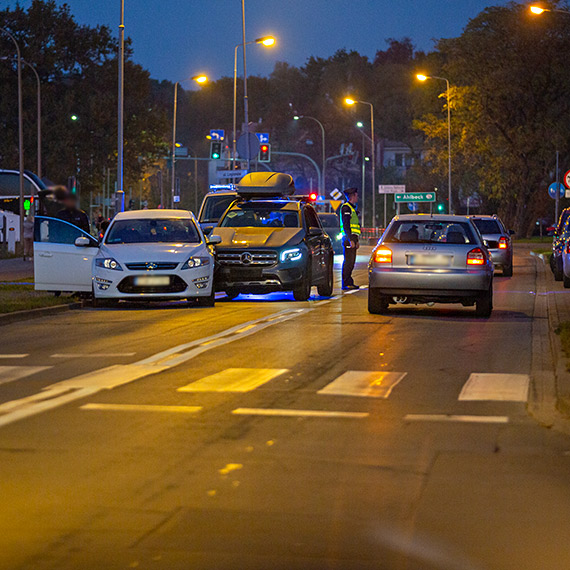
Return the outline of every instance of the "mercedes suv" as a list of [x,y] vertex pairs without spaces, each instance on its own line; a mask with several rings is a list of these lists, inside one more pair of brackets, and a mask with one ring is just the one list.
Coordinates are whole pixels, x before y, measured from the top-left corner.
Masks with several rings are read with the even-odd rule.
[[290,197],[294,189],[292,178],[287,174],[260,172],[247,175],[238,185],[239,197],[224,214],[213,233],[221,239],[216,251],[217,269],[215,279],[217,290],[225,292],[229,298],[235,298],[241,293],[263,294],[276,291],[292,291],[296,301],[308,301],[313,285],[321,296],[331,296],[333,291],[333,272],[334,254],[330,238],[323,229],[315,209],[305,200]]

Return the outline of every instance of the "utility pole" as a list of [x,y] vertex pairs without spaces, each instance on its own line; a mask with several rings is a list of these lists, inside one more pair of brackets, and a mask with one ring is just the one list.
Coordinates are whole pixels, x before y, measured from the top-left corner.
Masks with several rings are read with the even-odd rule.
[[245,131],[247,134],[246,157],[247,163],[247,169],[249,173],[251,158],[250,154],[249,135],[249,115],[248,102],[247,79],[246,56],[246,33],[245,10],[245,0],[241,0],[242,12],[242,34],[243,56],[244,80],[244,121]]
[[115,197],[115,214],[124,211],[124,153],[124,34],[125,30],[124,19],[124,0],[120,0],[119,46],[118,69],[118,155],[117,178],[117,189]]

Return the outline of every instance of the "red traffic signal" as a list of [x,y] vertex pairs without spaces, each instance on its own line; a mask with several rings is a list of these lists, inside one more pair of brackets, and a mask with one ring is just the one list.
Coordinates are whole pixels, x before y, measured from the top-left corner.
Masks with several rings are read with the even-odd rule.
[[309,195],[309,200],[313,202],[317,200],[318,196],[319,195],[315,192],[311,192]]
[[258,158],[259,162],[270,162],[271,158],[271,145],[266,143],[264,143],[260,145],[259,156]]

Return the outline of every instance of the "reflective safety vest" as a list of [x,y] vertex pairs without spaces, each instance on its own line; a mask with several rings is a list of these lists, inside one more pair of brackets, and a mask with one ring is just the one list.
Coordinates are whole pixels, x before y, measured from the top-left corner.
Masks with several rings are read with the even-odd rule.
[[[347,202],[342,206],[346,205],[349,206],[351,210],[350,227],[351,233],[357,235],[361,235],[361,228],[356,208],[349,202]],[[342,226],[342,232],[344,235],[344,226]]]

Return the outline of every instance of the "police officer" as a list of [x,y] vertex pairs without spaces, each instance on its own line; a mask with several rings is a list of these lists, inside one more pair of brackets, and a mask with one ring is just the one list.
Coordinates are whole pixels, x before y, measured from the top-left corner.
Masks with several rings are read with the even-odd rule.
[[342,269],[342,289],[345,290],[359,289],[359,286],[355,285],[352,277],[352,273],[355,263],[357,250],[359,246],[359,237],[361,234],[361,228],[357,212],[358,192],[357,188],[352,187],[345,190],[346,201],[341,207],[340,217],[341,219],[341,228],[343,235],[344,259]]
[[77,196],[68,192],[63,198],[62,203],[63,201],[64,208],[57,213],[56,217],[72,224],[78,227],[87,233],[90,233],[90,225],[88,217],[86,213],[77,207],[78,202],[77,200]]

